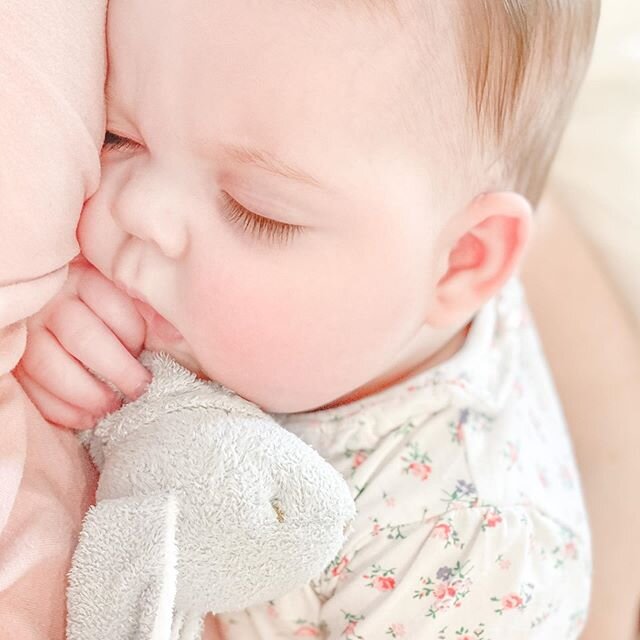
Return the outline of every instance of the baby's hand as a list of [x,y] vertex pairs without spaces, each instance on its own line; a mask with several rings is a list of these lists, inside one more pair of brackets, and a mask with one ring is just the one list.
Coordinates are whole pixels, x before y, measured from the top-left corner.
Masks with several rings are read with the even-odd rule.
[[145,338],[145,324],[130,298],[84,259],[79,257],[70,264],[68,279],[60,292],[40,311],[27,320],[28,332],[26,350],[14,373],[30,399],[47,421],[69,428],[80,429],[92,428],[100,417],[119,408],[121,402],[114,392],[85,368],[89,368],[113,384],[131,399],[137,399],[152,376],[136,359],[143,347]]

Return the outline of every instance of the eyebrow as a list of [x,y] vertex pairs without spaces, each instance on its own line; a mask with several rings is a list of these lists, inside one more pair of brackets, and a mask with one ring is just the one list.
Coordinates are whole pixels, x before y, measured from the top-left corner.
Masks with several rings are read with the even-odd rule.
[[[239,163],[256,166],[268,172],[288,179],[307,184],[317,188],[323,188],[322,183],[315,177],[301,169],[293,167],[265,150],[254,149],[241,145],[227,144],[222,146],[227,155]],[[109,91],[105,91],[105,108],[108,110],[113,108],[113,101]]]
[[322,187],[322,183],[316,178],[303,170],[293,167],[266,151],[258,149],[253,149],[240,145],[225,145],[224,149],[228,156],[240,163],[244,164],[253,165],[271,173],[296,181],[308,184],[318,188]]

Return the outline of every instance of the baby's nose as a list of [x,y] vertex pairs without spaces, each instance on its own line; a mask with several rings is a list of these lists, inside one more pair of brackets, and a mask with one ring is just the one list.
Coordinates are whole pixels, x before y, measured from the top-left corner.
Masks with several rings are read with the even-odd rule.
[[[172,259],[178,259],[186,252],[188,245],[188,227],[185,213],[186,205],[173,190],[165,184],[159,184],[159,180],[137,176],[131,178],[117,195],[112,214],[123,230],[141,240],[155,244],[162,254]],[[164,180],[171,180],[167,175]]]

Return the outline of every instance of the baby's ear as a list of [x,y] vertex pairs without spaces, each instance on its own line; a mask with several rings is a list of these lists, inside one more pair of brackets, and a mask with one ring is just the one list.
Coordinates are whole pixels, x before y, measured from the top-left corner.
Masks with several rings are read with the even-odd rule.
[[526,198],[514,192],[491,192],[479,195],[468,204],[463,211],[454,216],[445,227],[440,237],[437,252],[441,266],[430,309],[425,321],[435,328],[446,328],[469,319],[482,304],[494,295],[514,273],[518,267],[531,233],[532,223],[532,207]]

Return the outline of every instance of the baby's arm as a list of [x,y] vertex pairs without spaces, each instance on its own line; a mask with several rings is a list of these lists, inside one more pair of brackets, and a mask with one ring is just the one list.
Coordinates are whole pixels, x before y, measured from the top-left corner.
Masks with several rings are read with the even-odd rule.
[[586,242],[559,206],[548,201],[540,210],[539,231],[526,262],[523,277],[528,297],[555,380],[573,438],[592,526],[594,557],[594,579],[591,614],[583,639],[615,638],[629,640],[636,639],[640,601],[640,511],[638,507],[640,432],[638,425],[640,389],[640,343],[638,332],[597,263]]
[[70,263],[69,276],[62,289],[42,310],[27,321],[28,334],[25,352],[14,373],[32,402],[47,421],[69,428],[92,428],[98,418],[120,406],[120,399],[105,383],[97,379],[87,368],[112,383],[126,395],[133,399],[142,393],[142,388],[150,379],[150,374],[136,359],[142,348],[145,336],[145,324],[130,298],[81,257]]

